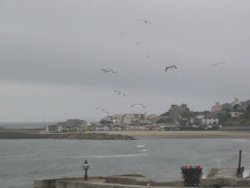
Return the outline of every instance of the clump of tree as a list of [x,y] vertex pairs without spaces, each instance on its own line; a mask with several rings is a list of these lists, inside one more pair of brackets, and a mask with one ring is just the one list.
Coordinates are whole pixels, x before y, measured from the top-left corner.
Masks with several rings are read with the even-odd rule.
[[[233,126],[250,126],[250,105],[247,106],[247,107],[243,109],[241,108],[233,108],[233,110],[231,111],[227,111],[223,113],[225,114],[221,116],[221,122],[225,123],[224,124],[224,125]],[[236,116],[232,116],[231,114],[233,113],[238,113],[238,115]]]
[[248,105],[246,109],[246,115],[249,119],[250,117],[250,105]]

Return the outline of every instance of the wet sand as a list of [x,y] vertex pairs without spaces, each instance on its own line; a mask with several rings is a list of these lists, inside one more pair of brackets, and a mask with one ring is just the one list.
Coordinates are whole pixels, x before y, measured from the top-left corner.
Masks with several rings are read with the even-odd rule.
[[239,139],[250,139],[250,131],[108,131],[105,133],[112,134],[122,134],[132,136],[137,139],[159,139],[178,138],[220,138]]

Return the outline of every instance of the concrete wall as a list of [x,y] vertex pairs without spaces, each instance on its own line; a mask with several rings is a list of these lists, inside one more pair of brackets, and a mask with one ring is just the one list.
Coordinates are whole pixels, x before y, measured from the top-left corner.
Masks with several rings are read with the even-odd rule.
[[48,179],[44,180],[35,180],[33,184],[33,187],[36,188],[56,188],[55,185],[55,181],[56,183],[57,179]]
[[68,181],[74,181],[82,179],[81,177],[70,177],[72,178],[66,177],[62,177],[60,178],[56,178],[44,179],[40,179],[34,180],[33,184],[33,188],[56,188],[56,182],[61,180]]
[[136,177],[120,176],[113,176],[109,177],[104,178],[106,179],[106,183],[114,183],[130,185],[143,185],[145,186],[152,183],[152,180],[150,179],[148,179],[144,177]]
[[85,183],[77,181],[57,181],[56,184],[56,188],[142,188],[146,186],[132,185],[120,184],[102,183]]

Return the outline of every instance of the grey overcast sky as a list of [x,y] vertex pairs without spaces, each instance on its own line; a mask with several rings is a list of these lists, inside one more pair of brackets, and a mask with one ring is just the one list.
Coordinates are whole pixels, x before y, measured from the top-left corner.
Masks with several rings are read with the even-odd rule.
[[[250,99],[250,0],[244,0],[21,0],[0,0],[0,121],[24,122],[31,121],[63,121],[70,118],[75,118],[98,121],[107,114],[96,107],[108,109],[110,115],[120,113],[153,113],[158,115],[167,111],[172,104],[187,104],[191,109],[196,111],[209,110],[217,100],[221,103],[230,102],[237,96],[241,101]],[[102,72],[101,69],[109,67],[120,73],[115,74]],[[168,65],[175,65],[179,68],[164,71]],[[141,103],[145,105],[145,110],[140,106],[130,107],[136,103]],[[125,93],[126,97],[119,95],[115,90]],[[143,19],[147,20],[146,24]]]

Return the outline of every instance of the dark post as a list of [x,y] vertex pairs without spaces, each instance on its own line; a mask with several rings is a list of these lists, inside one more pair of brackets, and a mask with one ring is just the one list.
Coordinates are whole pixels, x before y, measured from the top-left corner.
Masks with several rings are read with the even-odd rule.
[[241,175],[241,170],[242,172],[241,168],[242,170],[241,165],[241,160],[242,156],[241,158],[242,152],[242,150],[239,150],[239,159],[238,163],[237,176],[240,177]]
[[88,176],[87,172],[89,168],[89,165],[86,159],[84,162],[83,168],[85,172],[84,178],[85,182],[88,178]]

